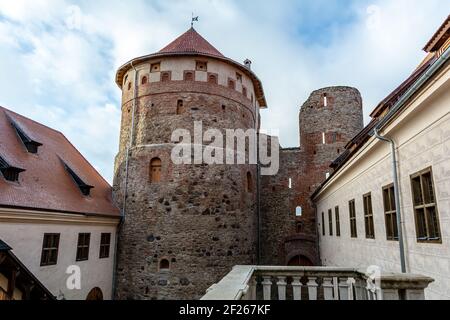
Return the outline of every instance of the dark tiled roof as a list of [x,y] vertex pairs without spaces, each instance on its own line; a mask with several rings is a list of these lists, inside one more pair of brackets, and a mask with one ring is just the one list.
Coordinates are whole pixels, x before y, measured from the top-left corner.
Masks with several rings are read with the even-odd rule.
[[427,52],[433,52],[439,50],[440,47],[447,41],[450,36],[450,14],[443,23],[435,33],[426,45],[423,50]]
[[224,56],[196,31],[194,28],[191,28],[168,45],[166,47],[159,51],[159,53],[175,54],[184,53],[195,53],[209,55],[213,56],[224,57]]
[[11,247],[10,247],[4,242],[0,239],[0,251],[10,251],[11,249]]
[[[0,155],[12,166],[27,170],[19,175],[19,183],[7,182],[0,174],[0,206],[43,210],[98,215],[119,216],[119,211],[113,204],[111,187],[67,139],[63,134],[4,108],[0,106]],[[39,148],[37,154],[29,153],[12,125],[11,120],[21,128],[26,134],[42,144]],[[84,196],[71,176],[65,168],[64,163],[77,173],[85,183],[94,187],[89,196]]]

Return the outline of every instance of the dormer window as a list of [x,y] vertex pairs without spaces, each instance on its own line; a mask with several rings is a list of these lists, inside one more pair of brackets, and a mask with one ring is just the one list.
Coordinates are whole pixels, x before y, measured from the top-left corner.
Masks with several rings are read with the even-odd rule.
[[65,168],[72,178],[77,185],[81,192],[84,196],[89,196],[91,191],[94,187],[85,183],[68,165],[64,163]]
[[20,126],[11,119],[10,118],[10,122],[12,126],[15,130],[17,134],[26,148],[29,153],[35,154],[38,152],[38,148],[43,145],[42,144],[30,138],[20,127]]
[[18,168],[10,165],[5,159],[0,156],[0,171],[5,179],[8,181],[13,182],[18,182],[20,173],[25,171],[24,169]]

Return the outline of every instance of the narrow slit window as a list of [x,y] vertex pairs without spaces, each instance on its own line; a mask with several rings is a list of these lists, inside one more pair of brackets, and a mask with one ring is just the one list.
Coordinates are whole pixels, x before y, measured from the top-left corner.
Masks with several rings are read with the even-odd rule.
[[324,236],[326,235],[325,222],[325,215],[323,211],[322,213],[322,222],[321,220],[322,224],[322,235]]
[[328,105],[328,99],[327,94],[324,94],[323,99],[323,103],[324,107],[327,107]]
[[324,131],[322,134],[322,144],[326,144],[326,134]]
[[289,178],[288,186],[290,190],[291,188],[292,190],[292,178]]
[[161,159],[157,158],[155,158],[151,160],[150,167],[150,181],[153,183],[157,183],[161,181],[161,174],[162,164]]
[[183,100],[179,100],[178,99],[177,104],[176,114],[179,115],[183,112],[184,103]]
[[302,217],[303,213],[302,208],[301,206],[297,206],[296,211],[296,216],[298,217]]

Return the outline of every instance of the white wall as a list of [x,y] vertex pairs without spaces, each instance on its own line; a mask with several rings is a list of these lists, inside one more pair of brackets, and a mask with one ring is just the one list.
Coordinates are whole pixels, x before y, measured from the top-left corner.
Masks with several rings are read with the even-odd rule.
[[[98,287],[102,290],[105,299],[111,299],[112,295],[113,268],[117,219],[109,219],[91,218],[75,215],[56,215],[50,219],[44,217],[37,219],[38,214],[33,219],[33,213],[24,216],[16,211],[5,213],[0,210],[0,238],[13,248],[13,252],[36,277],[59,299],[64,298],[70,300],[85,300],[91,288]],[[40,267],[41,257],[44,233],[61,233],[57,265]],[[77,241],[79,233],[91,233],[89,261],[76,262]],[[81,290],[69,290],[65,284],[69,275],[65,273],[68,266],[76,265],[81,268]],[[100,242],[101,233],[111,233],[110,258],[99,259]]]
[[[398,146],[401,204],[403,218],[408,272],[432,277],[436,280],[426,291],[426,299],[450,299],[450,92],[449,67],[447,66],[435,79],[408,107],[383,134],[393,138]],[[333,178],[324,187],[317,198],[317,220],[319,224],[321,259],[325,266],[358,267],[364,268],[370,265],[377,265],[387,272],[400,272],[399,243],[386,240],[386,234],[382,192],[383,187],[392,183],[392,169],[389,144],[376,141],[372,138],[368,144]],[[432,166],[441,231],[442,244],[426,244],[417,242],[411,192],[410,175]],[[366,239],[364,222],[363,195],[372,192],[372,199],[375,228],[375,240]],[[328,226],[328,210],[333,208],[333,226],[335,222],[334,211],[335,206],[340,206],[341,237],[329,237]],[[350,227],[348,201],[356,199],[358,238],[353,240],[350,236]],[[325,213],[326,236],[322,236],[322,213]]]

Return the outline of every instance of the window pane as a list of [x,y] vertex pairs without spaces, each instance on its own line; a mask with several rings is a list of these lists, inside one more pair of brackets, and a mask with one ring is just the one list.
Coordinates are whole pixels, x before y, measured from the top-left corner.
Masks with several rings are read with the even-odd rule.
[[395,240],[397,240],[399,239],[397,223],[397,215],[395,211],[393,214],[392,212],[392,221],[393,235]]
[[390,207],[389,211],[393,211],[396,210],[395,197],[394,187],[391,187],[389,190],[390,203]]
[[383,192],[383,196],[384,210],[385,212],[390,211],[391,211],[390,207],[389,194],[389,190],[391,189],[384,189]]
[[423,198],[421,188],[420,177],[417,177],[413,179],[412,180],[413,198],[415,207],[416,206],[424,204],[423,203]]
[[429,173],[425,173],[422,177],[422,181],[424,193],[424,203],[427,204],[433,203],[435,202],[434,198],[433,185],[431,174],[431,172],[427,172]]
[[428,228],[428,235],[431,240],[435,240],[440,239],[440,232],[439,223],[436,210],[435,207],[431,207],[426,209],[427,214]]
[[426,240],[427,238],[426,227],[425,214],[424,209],[418,209],[416,210],[417,230],[417,236],[419,240]]

